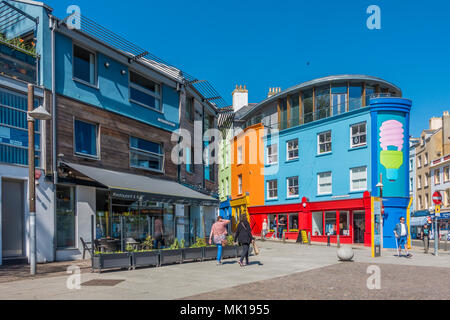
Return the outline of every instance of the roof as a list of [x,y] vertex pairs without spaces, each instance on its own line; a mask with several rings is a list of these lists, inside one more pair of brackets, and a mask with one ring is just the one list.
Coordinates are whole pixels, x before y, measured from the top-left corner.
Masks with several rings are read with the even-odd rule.
[[72,163],[64,162],[63,164],[84,175],[96,181],[102,185],[110,189],[128,191],[148,194],[156,198],[170,198],[175,202],[184,203],[190,200],[190,201],[214,204],[218,204],[218,200],[210,196],[198,192],[180,184],[174,181],[166,180],[145,176],[108,170],[95,167],[81,165]]
[[236,112],[235,118],[238,119],[240,119],[245,115],[257,105],[257,103],[249,103],[249,104],[244,106]]
[[276,100],[289,94],[297,91],[311,88],[315,86],[329,82],[350,81],[364,81],[368,82],[372,81],[378,83],[383,84],[389,87],[393,90],[397,91],[401,94],[402,92],[400,88],[395,85],[380,78],[364,75],[335,75],[314,79],[289,88],[276,94],[272,95],[259,103],[253,105],[253,107],[249,107],[241,111],[237,117],[237,118],[241,119],[264,105]]
[[53,9],[49,6],[46,4],[42,2],[30,0],[10,0],[10,1],[33,5],[45,7],[47,9],[51,11],[53,11]]

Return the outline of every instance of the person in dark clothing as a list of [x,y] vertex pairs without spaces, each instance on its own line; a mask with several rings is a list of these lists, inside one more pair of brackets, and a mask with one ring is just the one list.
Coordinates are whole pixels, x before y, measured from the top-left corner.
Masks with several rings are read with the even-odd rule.
[[424,224],[423,228],[421,232],[421,237],[423,241],[424,245],[424,250],[427,255],[429,248],[429,239],[430,231],[428,227],[428,224]]
[[[238,262],[241,267],[247,265],[249,262],[249,247],[250,245],[254,239],[251,233],[251,229],[249,223],[245,214],[244,214],[240,216],[240,221],[237,227],[237,230],[235,236],[235,241],[239,242],[239,244],[243,246],[243,250],[242,253],[240,260]],[[244,258],[246,259],[245,263],[243,263]]]

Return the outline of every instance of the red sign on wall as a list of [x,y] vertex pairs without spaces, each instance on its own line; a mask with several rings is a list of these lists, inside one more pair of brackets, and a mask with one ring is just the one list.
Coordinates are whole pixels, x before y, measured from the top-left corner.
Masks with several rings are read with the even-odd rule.
[[432,196],[433,203],[436,205],[440,205],[442,202],[442,197],[439,191],[435,191]]

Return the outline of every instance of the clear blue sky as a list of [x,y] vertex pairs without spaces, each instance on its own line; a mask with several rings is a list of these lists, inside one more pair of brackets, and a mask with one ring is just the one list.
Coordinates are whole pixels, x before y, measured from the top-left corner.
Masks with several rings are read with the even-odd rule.
[[[266,97],[269,87],[279,87],[283,89],[319,77],[337,74],[364,74],[380,77],[399,86],[403,91],[404,97],[414,100],[411,121],[411,134],[418,136],[422,130],[428,127],[428,119],[433,116],[441,116],[444,110],[450,110],[450,2],[445,0],[418,1],[414,0],[358,0],[337,1],[333,0],[312,1],[294,0],[290,1],[236,0],[219,1],[215,0],[170,1],[142,0],[43,0],[54,9],[55,16],[62,18],[66,16],[66,8],[73,3],[80,6],[82,14],[198,78],[209,80],[229,104],[234,84],[245,84],[249,90],[249,102],[258,102]],[[366,9],[371,3],[381,7],[381,30],[369,30],[366,26]]]

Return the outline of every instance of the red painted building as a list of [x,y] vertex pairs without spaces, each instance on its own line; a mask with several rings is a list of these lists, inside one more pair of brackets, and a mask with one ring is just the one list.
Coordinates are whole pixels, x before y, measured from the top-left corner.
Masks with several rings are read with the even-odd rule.
[[317,202],[309,202],[307,198],[303,198],[301,203],[291,204],[257,206],[249,207],[248,209],[250,216],[252,231],[254,235],[261,235],[262,226],[264,219],[267,219],[269,230],[267,237],[272,237],[275,230],[275,226],[279,227],[279,223],[284,217],[283,229],[287,239],[297,239],[300,230],[304,230],[311,235],[311,241],[327,242],[327,235],[329,232],[331,243],[337,243],[337,234],[339,234],[341,243],[347,244],[360,243],[370,247],[371,243],[371,198],[370,193],[366,191],[363,198],[355,199],[348,199]]

